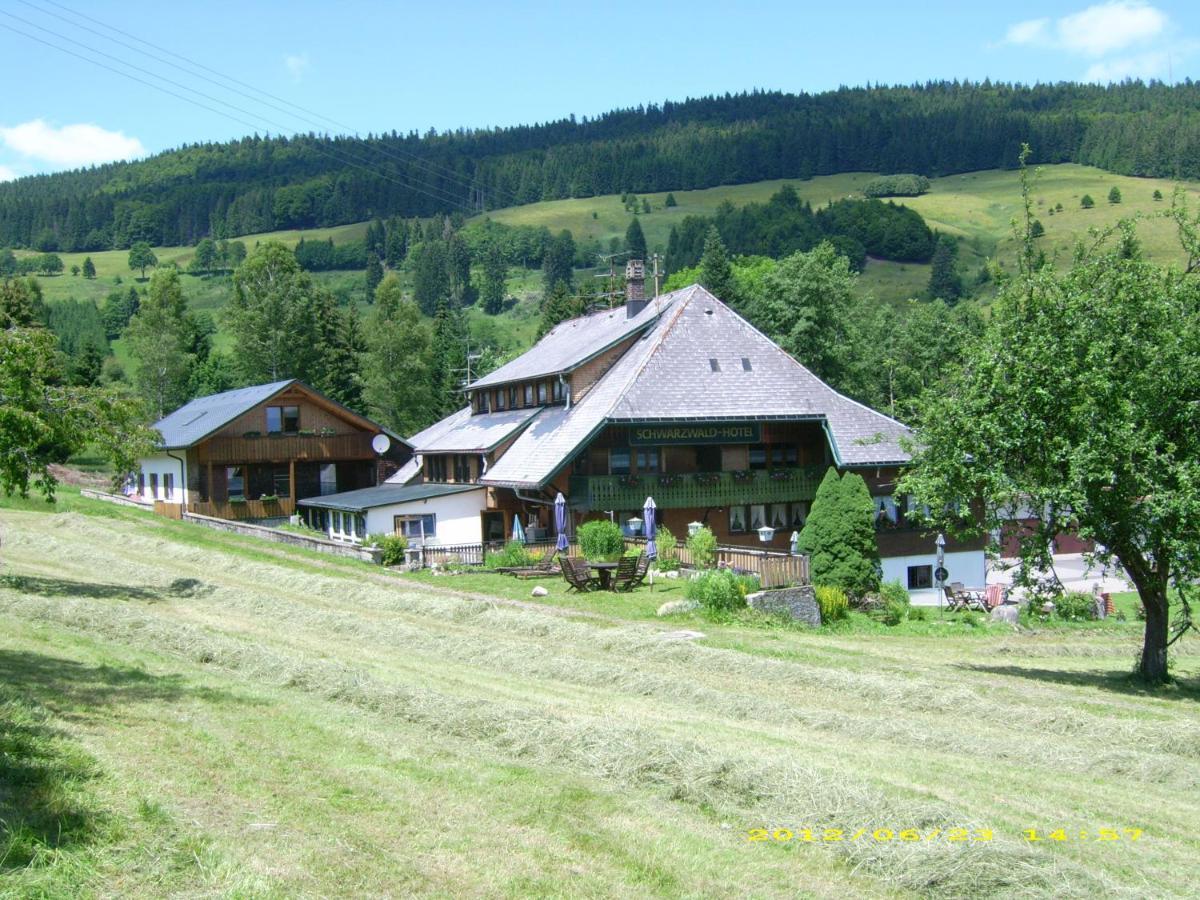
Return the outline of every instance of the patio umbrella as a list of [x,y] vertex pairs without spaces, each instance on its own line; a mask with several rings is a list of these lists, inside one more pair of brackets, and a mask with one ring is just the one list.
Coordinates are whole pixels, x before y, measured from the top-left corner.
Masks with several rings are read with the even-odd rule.
[[524,543],[525,541],[525,532],[518,515],[514,515],[512,534],[512,540]]
[[654,560],[657,556],[657,549],[655,540],[656,526],[655,518],[656,510],[656,504],[652,497],[647,497],[643,510],[644,530],[647,540],[645,553],[646,552],[648,559]]
[[569,543],[566,531],[566,501],[564,496],[560,491],[555,498],[554,509],[555,524],[557,535],[556,550],[561,552],[569,550]]

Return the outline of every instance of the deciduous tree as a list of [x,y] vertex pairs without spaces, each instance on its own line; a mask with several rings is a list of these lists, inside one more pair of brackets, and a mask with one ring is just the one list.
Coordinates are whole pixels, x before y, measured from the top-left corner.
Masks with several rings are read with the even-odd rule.
[[144,241],[138,241],[132,245],[128,257],[128,265],[131,270],[140,270],[142,278],[145,278],[145,272],[147,268],[155,267],[158,263],[157,258],[148,242]]
[[[899,488],[937,511],[973,502],[983,511],[980,521],[941,514],[942,525],[970,535],[999,529],[1013,509],[1039,510],[1036,526],[1020,545],[1023,579],[1048,566],[1051,543],[1057,533],[1073,529],[1096,541],[1099,560],[1117,560],[1133,581],[1147,616],[1138,670],[1145,681],[1162,682],[1168,677],[1167,648],[1190,624],[1188,601],[1200,572],[1200,382],[1200,282],[1194,276],[1155,266],[1102,245],[1079,257],[1069,271],[1058,273],[1052,265],[1029,266],[1002,287],[985,333],[969,347],[968,364],[945,387],[927,397],[916,423],[916,460]],[[1173,594],[1185,604],[1173,639],[1169,627],[1169,599]],[[1027,235],[1025,259],[1033,255]]]

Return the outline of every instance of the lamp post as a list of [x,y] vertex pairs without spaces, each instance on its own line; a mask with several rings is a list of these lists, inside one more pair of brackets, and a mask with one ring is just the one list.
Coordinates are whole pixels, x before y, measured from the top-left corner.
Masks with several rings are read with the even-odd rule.
[[769,526],[764,526],[756,530],[761,543],[768,543],[773,539],[774,535],[775,529]]
[[941,615],[944,597],[944,584],[947,574],[944,565],[945,538],[943,534],[939,532],[935,539],[936,553],[935,584],[938,597],[939,615]]
[[639,534],[643,524],[643,520],[636,516],[629,518],[626,523],[632,534]]

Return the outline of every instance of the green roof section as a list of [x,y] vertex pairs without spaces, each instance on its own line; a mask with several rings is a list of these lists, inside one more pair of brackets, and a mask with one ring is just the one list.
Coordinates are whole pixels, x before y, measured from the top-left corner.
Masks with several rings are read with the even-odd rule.
[[486,486],[478,484],[428,484],[406,485],[385,483],[374,487],[303,499],[298,502],[300,506],[359,512],[374,508],[430,499],[469,491],[484,490]]

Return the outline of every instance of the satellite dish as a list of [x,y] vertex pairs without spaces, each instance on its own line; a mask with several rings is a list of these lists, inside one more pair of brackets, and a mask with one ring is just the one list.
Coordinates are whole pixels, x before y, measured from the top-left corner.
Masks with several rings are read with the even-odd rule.
[[375,452],[381,455],[387,452],[391,446],[391,442],[389,438],[386,434],[381,433],[374,436],[372,440],[371,445]]

